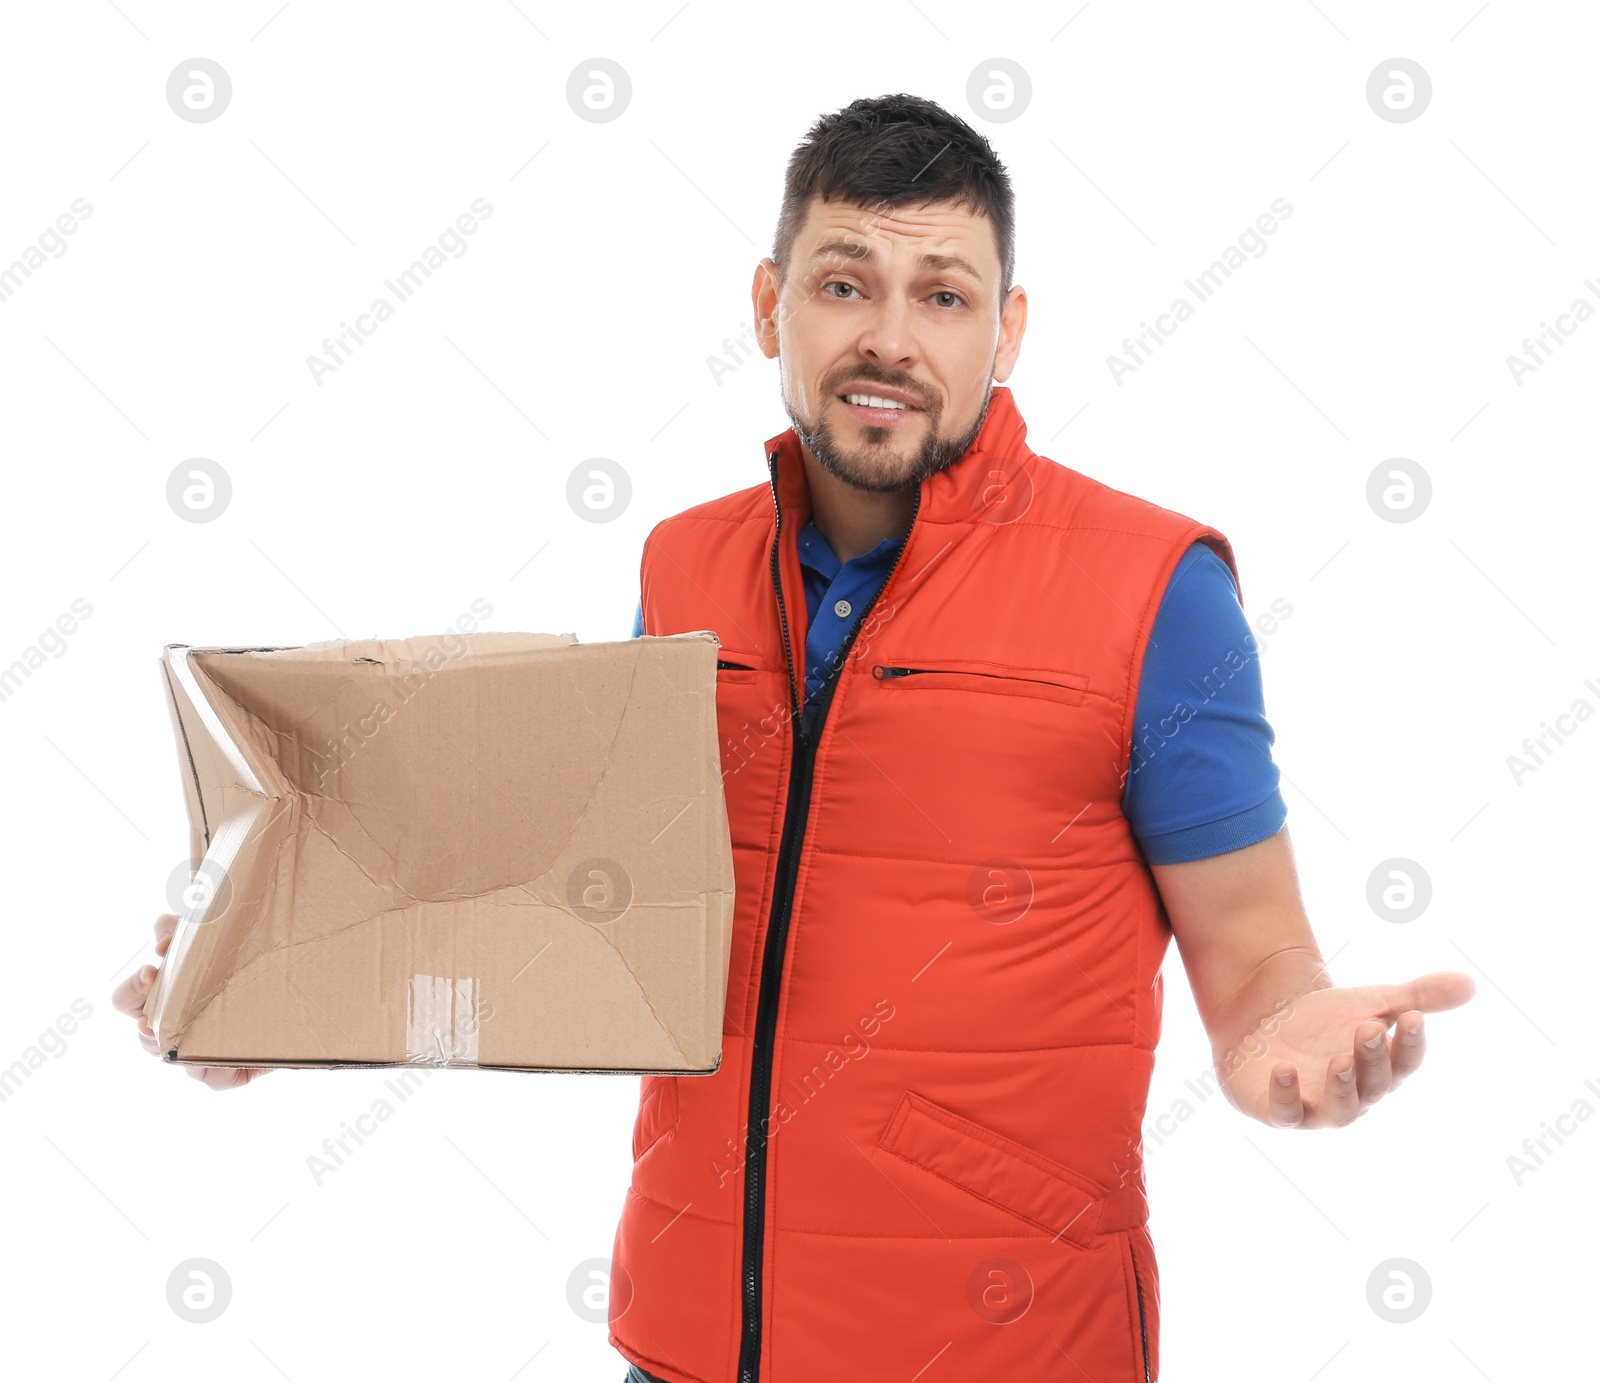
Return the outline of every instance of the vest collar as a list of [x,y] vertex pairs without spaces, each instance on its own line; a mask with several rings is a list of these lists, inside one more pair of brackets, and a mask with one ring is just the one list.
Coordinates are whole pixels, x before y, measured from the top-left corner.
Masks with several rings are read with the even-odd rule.
[[[1033,454],[1026,444],[1026,425],[1007,386],[994,385],[985,419],[975,440],[961,459],[922,482],[916,524],[1000,523],[1019,517],[1031,495],[1027,465]],[[809,488],[800,441],[792,426],[766,441],[765,450],[774,501],[785,517],[785,527],[797,531],[811,515]]]

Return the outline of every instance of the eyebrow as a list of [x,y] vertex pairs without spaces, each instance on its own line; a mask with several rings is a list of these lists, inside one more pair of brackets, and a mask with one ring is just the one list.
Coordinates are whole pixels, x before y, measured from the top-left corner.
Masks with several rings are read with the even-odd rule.
[[[925,251],[918,256],[914,267],[920,271],[956,271],[964,273],[976,282],[982,283],[982,275],[969,261],[960,256]],[[877,254],[873,247],[858,241],[832,240],[818,246],[812,256],[813,262],[832,256],[854,261],[876,262]]]

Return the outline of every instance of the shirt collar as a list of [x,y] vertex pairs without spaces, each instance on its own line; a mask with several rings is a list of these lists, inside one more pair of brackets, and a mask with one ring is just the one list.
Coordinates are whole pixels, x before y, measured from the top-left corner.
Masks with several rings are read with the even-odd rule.
[[[797,536],[798,554],[801,565],[814,571],[830,583],[847,563],[842,563],[834,552],[831,545],[809,517]],[[885,567],[901,542],[901,537],[891,536],[882,540],[871,550],[851,560],[856,567],[869,570],[879,567]]]

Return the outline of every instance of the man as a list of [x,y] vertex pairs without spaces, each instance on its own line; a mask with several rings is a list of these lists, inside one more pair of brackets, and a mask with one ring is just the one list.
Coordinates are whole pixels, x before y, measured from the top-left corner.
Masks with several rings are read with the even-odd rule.
[[900,1379],[1155,1380],[1160,1301],[1138,1140],[1161,1014],[1160,961],[1175,935],[1231,1102],[1275,1127],[1347,1125],[1419,1066],[1423,1013],[1467,1002],[1472,979],[1444,972],[1399,985],[1333,988],[1302,908],[1231,546],[1220,532],[1034,455],[1008,389],[1027,321],[1027,295],[1013,283],[1013,193],[988,142],[931,102],[900,96],[859,101],[817,123],[790,161],[773,256],[757,266],[752,292],[757,337],[778,368],[790,429],[767,442],[768,482],[667,518],[647,537],[635,634],[717,631],[723,771],[735,847],[737,909],[720,1070],[711,1079],[644,1077],[634,1139],[635,1169],[614,1244],[611,1334],[636,1383],[827,1383]]
[[[1175,936],[1230,1102],[1273,1127],[1348,1125],[1421,1064],[1423,1014],[1467,1002],[1473,981],[1452,971],[1394,985],[1335,988],[1325,971],[1300,898],[1232,549],[1221,532],[1034,454],[1008,388],[1027,320],[1027,295],[1013,283],[1013,203],[1008,177],[986,141],[930,101],[896,96],[857,102],[817,123],[790,162],[774,252],[754,273],[753,315],[793,427],[766,443],[767,482],[666,518],[646,538],[636,633],[718,632],[718,718],[738,887],[720,1069],[710,1078],[644,1077],[633,1139],[634,1170],[615,1238],[609,1332],[635,1383],[974,1383],[993,1379],[1131,1382],[1158,1378],[1160,1301],[1138,1138],[1162,1015],[1161,960]],[[155,973],[148,965],[117,988],[117,1007],[137,1015]],[[258,1071],[196,1070],[214,1088],[244,1084]],[[170,945],[171,916],[158,920],[158,955]]]

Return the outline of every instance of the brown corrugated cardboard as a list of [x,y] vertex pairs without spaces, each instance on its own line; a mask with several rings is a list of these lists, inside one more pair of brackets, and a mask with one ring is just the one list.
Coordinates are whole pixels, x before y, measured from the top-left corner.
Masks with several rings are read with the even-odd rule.
[[708,632],[584,645],[570,635],[474,633],[277,648],[166,647],[162,664],[183,772],[196,883],[144,1010],[167,1060],[199,1065],[318,1067],[415,1065],[624,1073],[708,1074],[718,1069],[733,912],[733,862],[716,737],[716,635]]

